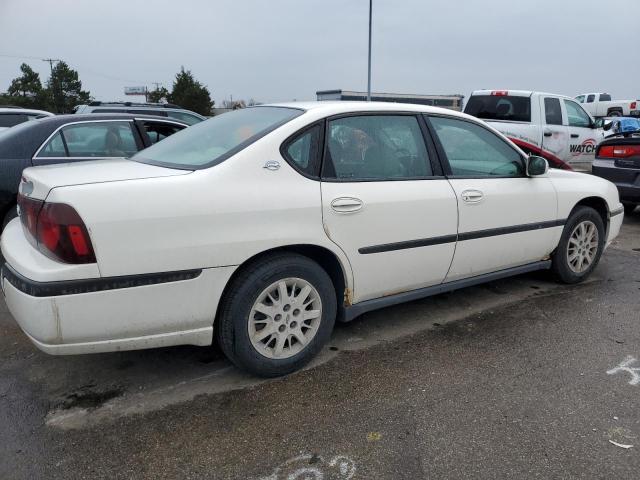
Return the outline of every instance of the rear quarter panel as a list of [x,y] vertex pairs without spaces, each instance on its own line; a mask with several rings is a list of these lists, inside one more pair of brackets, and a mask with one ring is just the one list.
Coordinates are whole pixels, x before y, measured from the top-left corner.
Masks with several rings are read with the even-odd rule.
[[[342,263],[348,286],[352,283],[348,261],[340,249],[330,241],[323,230],[320,183],[304,177],[287,164],[279,152],[280,143],[291,133],[289,128],[272,133],[219,165],[185,175],[53,188],[47,200],[65,202],[74,206],[87,225],[94,246],[101,276],[112,276],[238,265],[256,254],[278,247],[297,244],[319,245],[333,251]],[[282,166],[274,172],[263,167],[267,160],[278,160]]]

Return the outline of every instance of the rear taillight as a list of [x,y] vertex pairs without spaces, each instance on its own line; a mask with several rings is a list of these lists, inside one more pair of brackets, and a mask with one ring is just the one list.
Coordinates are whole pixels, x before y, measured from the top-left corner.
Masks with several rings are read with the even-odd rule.
[[94,263],[96,259],[88,232],[84,223],[76,211],[70,205],[59,203],[49,203],[29,198],[19,194],[18,201],[22,225],[28,240],[42,253],[61,262],[74,264],[89,263]]
[[636,109],[637,101],[636,103],[635,101],[630,103],[630,108],[631,110],[635,110]]
[[640,155],[640,145],[606,145],[600,147],[597,154],[597,157],[606,158],[625,158],[633,156]]

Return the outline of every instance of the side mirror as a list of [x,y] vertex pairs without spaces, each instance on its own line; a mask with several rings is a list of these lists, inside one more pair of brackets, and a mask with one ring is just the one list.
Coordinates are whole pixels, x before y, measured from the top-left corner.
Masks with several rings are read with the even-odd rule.
[[605,120],[607,121],[603,121],[603,123],[602,128],[606,131],[610,130],[611,129],[613,125],[613,121],[609,120]]
[[547,160],[543,157],[531,155],[527,158],[526,163],[526,173],[528,177],[534,177],[538,176],[543,175],[548,172],[549,166]]

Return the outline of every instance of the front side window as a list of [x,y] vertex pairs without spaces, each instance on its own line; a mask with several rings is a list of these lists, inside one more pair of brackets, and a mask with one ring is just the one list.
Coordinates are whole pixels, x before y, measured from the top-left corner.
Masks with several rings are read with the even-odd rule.
[[47,144],[39,153],[37,157],[70,157],[80,158],[129,157],[138,151],[138,150],[130,122],[118,122],[91,122],[69,125],[61,129]]
[[329,122],[327,137],[327,155],[323,177],[343,180],[373,180],[414,179],[427,177],[433,175],[427,151],[417,117],[405,115],[364,115],[336,119]]
[[481,126],[468,121],[445,117],[430,117],[430,121],[434,128],[444,150],[454,176],[488,177],[497,176],[518,177],[523,176],[525,172],[523,159],[519,153],[502,139],[492,132]]
[[593,94],[591,94],[587,96],[587,98],[586,102],[589,103],[593,103],[595,99],[595,95]]
[[585,99],[585,95],[581,95],[576,97],[575,96],[575,100],[580,103],[584,103]]
[[591,126],[591,121],[590,117],[586,113],[578,104],[572,101],[564,99],[564,102],[567,113],[568,121],[569,126],[580,127],[585,127],[587,128]]
[[314,177],[319,174],[322,136],[322,130],[319,124],[305,130],[287,142],[283,149],[283,153],[286,159],[298,169],[306,174]]
[[185,129],[135,155],[133,160],[145,163],[184,169],[194,169],[207,168],[223,161],[287,122],[304,113],[300,109],[281,107],[251,107],[223,114]]
[[546,125],[563,125],[562,116],[560,100],[558,98],[546,97],[544,99]]

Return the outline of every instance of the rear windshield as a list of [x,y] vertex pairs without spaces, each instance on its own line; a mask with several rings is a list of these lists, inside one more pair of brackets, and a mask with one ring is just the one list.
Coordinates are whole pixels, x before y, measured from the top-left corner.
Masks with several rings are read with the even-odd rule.
[[206,168],[221,162],[285,123],[302,114],[304,110],[281,107],[260,107],[242,109],[222,114],[208,120],[189,127],[146,149],[131,157],[134,161],[182,169],[197,169]]
[[471,96],[464,110],[465,113],[472,115],[478,118],[492,120],[518,121],[531,122],[531,102],[530,97],[514,96],[480,95]]

